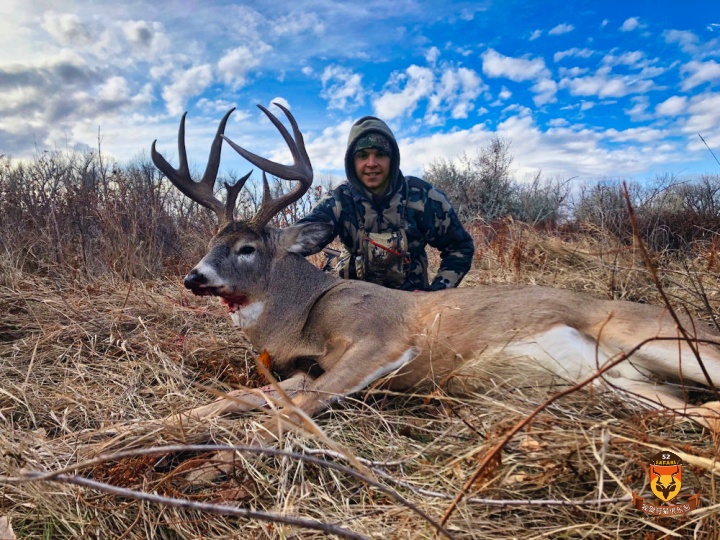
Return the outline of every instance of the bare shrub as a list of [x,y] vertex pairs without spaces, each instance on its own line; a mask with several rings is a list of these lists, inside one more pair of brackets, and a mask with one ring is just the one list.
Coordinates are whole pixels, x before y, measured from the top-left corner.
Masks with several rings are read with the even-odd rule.
[[510,216],[519,221],[536,225],[553,226],[564,217],[564,204],[569,192],[569,183],[558,179],[546,180],[539,172],[530,183],[519,182],[513,178],[511,168],[513,157],[510,151],[510,142],[496,136],[484,147],[479,148],[475,157],[461,156],[456,160],[436,159],[424,169],[424,179],[445,192],[461,219],[468,222],[478,218],[490,223]]
[[[84,152],[44,152],[29,162],[14,162],[4,157],[0,160],[0,264],[6,272],[14,269],[56,276],[61,275],[94,278],[110,272],[124,279],[138,278],[145,279],[168,275],[183,275],[191,262],[199,259],[204,253],[207,241],[215,233],[217,226],[213,213],[186,198],[166,180],[146,157],[141,156],[123,165],[116,163],[106,164],[96,151]],[[274,219],[273,226],[288,226],[304,215],[327,190],[329,179],[323,179],[315,188]],[[238,199],[236,216],[241,219],[250,218],[262,202],[262,189],[258,182],[248,182]],[[218,180],[218,185],[235,183],[240,175],[232,173]],[[286,188],[276,179],[271,182],[271,195],[276,196]]]
[[491,221],[512,213],[515,186],[509,173],[513,158],[509,151],[510,143],[495,136],[486,146],[479,149],[475,157],[469,157],[464,154],[458,158],[457,163],[449,160],[439,159],[428,165],[424,172],[424,178],[447,194],[461,219],[469,220],[478,217]]
[[[626,183],[636,217],[642,241],[655,251],[684,251],[697,248],[698,244],[716,243],[720,227],[720,175],[705,174],[693,181],[683,181],[672,175],[663,175],[646,184]],[[609,233],[626,243],[632,243],[633,235],[623,194],[623,183],[619,181],[607,181],[580,188],[573,209],[573,226]]]
[[29,271],[55,275],[69,272],[93,278],[110,271],[127,278],[132,276],[143,278],[160,275],[183,259],[199,254],[215,226],[205,210],[188,203],[168,182],[164,181],[149,161],[139,158],[123,167],[114,162],[109,170],[95,152],[79,153],[44,152],[29,163],[14,163],[6,159],[0,163],[0,246],[4,254],[5,264]]

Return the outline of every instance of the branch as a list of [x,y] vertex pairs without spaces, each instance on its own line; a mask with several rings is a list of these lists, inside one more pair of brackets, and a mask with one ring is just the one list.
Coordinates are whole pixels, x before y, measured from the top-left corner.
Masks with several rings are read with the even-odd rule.
[[708,384],[716,399],[720,402],[720,394],[714,384],[700,356],[697,339],[692,339],[688,332],[684,328],[670,302],[660,282],[656,268],[650,257],[645,245],[640,236],[639,230],[627,187],[623,181],[623,194],[626,200],[629,216],[633,230],[633,234],[645,263],[649,270],[652,278],[666,308],[675,322],[678,330],[693,353]]
[[49,478],[44,473],[26,473],[27,480],[48,479],[53,481],[87,487],[111,494],[168,506],[198,510],[217,514],[256,519],[263,521],[292,525],[336,535],[342,538],[357,540],[369,540],[369,538],[338,526],[313,520],[261,511],[215,504],[198,502],[158,495],[116,486],[75,475],[69,475],[61,473],[54,474]]
[[518,432],[530,424],[540,412],[556,401],[581,389],[595,380],[609,370],[626,360],[647,343],[654,341],[660,338],[647,338],[626,353],[620,353],[614,360],[610,359],[603,367],[587,378],[573,386],[552,396],[540,405],[526,418],[515,424],[503,439],[487,453],[476,470],[447,508],[439,524],[444,526],[452,515],[457,505],[465,496],[474,483],[482,474],[486,468],[492,461]]
[[[207,444],[209,445],[172,445],[124,451],[102,456],[76,464],[57,471],[46,472],[32,471],[17,477],[0,477],[0,481],[7,482],[48,481],[57,481],[95,487],[94,483],[105,488],[97,488],[114,494],[124,494],[117,491],[126,489],[105,484],[67,473],[87,468],[106,462],[132,457],[180,452],[203,452],[234,451],[288,457],[339,471],[354,477],[374,487],[421,517],[439,533],[452,540],[450,533],[422,510],[394,491],[367,476],[340,464],[311,456],[277,449],[244,446]],[[170,499],[162,497],[164,500],[179,501],[184,504],[155,501],[174,506],[186,506],[192,502],[181,499]],[[159,496],[127,489],[128,493],[140,494],[155,497]],[[226,508],[237,509],[219,505],[208,505],[214,508]],[[206,508],[209,512],[222,513],[211,508]],[[144,500],[152,500],[126,494],[125,495]],[[264,518],[247,514],[248,517]],[[92,482],[92,485],[83,482]],[[320,522],[308,521],[312,523]]]

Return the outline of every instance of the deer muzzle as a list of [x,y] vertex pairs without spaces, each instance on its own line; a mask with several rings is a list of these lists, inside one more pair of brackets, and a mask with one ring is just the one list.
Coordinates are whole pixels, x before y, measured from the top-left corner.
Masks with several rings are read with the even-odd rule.
[[214,294],[213,288],[207,286],[208,280],[206,276],[195,269],[193,269],[184,277],[184,286],[193,292],[193,294],[201,296]]

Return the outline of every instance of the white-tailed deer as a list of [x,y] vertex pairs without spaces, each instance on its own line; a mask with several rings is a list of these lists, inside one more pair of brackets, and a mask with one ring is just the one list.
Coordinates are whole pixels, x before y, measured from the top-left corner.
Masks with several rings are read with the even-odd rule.
[[282,375],[279,393],[273,385],[258,391],[238,390],[210,404],[179,415],[175,420],[251,410],[284,392],[293,402],[265,425],[270,435],[282,428],[279,418],[292,419],[299,410],[311,416],[344,396],[357,392],[392,373],[388,383],[393,389],[406,389],[427,381],[464,390],[491,379],[523,385],[581,381],[631,352],[630,357],[607,370],[596,381],[658,408],[670,409],[718,432],[720,425],[718,401],[692,407],[683,398],[683,386],[691,383],[714,389],[720,382],[720,335],[695,319],[680,320],[692,339],[684,341],[668,311],[660,307],[620,301],[601,300],[567,290],[521,285],[492,285],[413,294],[364,282],[338,279],[317,269],[300,255],[314,246],[325,231],[323,224],[311,223],[280,229],[267,226],[273,216],[301,197],[311,185],[313,173],[301,133],[291,113],[281,106],[294,130],[294,137],[267,109],[260,107],[283,135],[295,160],[292,166],[279,165],[251,153],[224,138],[241,156],[270,174],[299,183],[292,192],[272,200],[264,173],[265,194],[259,212],[249,221],[233,221],[234,204],[242,182],[230,187],[225,205],[213,193],[228,112],[220,124],[202,181],[194,183],[188,171],[182,119],[179,134],[180,169],[176,170],[152,146],[152,157],[157,167],[186,195],[217,213],[222,226],[210,243],[208,252],[185,278],[184,285],[197,295],[216,295],[227,307],[231,318],[258,350],[269,353],[273,371]]

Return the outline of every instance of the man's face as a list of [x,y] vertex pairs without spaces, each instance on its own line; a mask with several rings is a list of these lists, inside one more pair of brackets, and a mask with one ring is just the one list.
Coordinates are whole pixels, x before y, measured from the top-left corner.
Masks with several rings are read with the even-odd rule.
[[357,176],[360,181],[368,190],[377,195],[383,194],[387,190],[390,180],[390,167],[391,159],[389,154],[379,149],[370,148],[357,151],[354,156],[355,170]]

